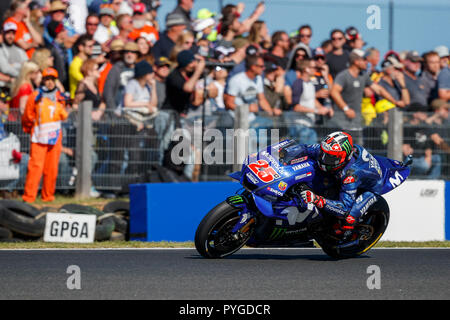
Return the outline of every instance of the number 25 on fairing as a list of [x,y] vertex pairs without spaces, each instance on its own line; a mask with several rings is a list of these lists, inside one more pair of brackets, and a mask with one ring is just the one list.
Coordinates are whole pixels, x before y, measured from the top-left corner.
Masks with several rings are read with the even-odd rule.
[[253,173],[262,181],[266,183],[273,181],[274,179],[278,179],[280,176],[268,163],[267,161],[263,160],[257,160],[259,161],[249,164],[248,166]]

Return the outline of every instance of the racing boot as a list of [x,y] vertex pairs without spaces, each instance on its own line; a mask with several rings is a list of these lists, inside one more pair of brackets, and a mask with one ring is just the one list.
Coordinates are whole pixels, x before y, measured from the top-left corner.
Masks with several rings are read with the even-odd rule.
[[341,237],[342,241],[345,242],[351,240],[355,240],[357,236],[354,232],[354,228],[356,223],[356,219],[350,215],[347,215],[347,216],[344,221],[341,225],[339,224],[335,225],[335,233],[336,235]]

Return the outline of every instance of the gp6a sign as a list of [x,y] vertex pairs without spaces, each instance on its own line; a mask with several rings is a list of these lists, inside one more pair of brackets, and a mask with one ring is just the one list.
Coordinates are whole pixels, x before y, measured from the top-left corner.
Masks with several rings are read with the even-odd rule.
[[47,213],[46,225],[44,235],[44,242],[85,243],[90,243],[94,242],[96,222],[96,216],[93,215],[62,213]]

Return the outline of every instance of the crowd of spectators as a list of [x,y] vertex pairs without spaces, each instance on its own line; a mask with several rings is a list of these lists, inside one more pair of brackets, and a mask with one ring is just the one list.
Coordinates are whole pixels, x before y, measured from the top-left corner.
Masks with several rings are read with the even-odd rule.
[[[321,39],[320,47],[312,48],[313,28],[306,24],[300,25],[297,32],[290,34],[284,30],[269,30],[265,22],[260,19],[266,8],[264,2],[259,3],[248,17],[244,18],[245,4],[226,4],[218,14],[205,8],[193,13],[193,0],[178,0],[177,6],[165,17],[158,17],[159,0],[12,0],[1,29],[0,60],[1,114],[0,139],[5,139],[8,131],[20,136],[23,119],[32,98],[39,103],[42,93],[47,94],[46,82],[51,74],[60,97],[57,101],[63,105],[69,116],[61,132],[73,130],[73,116],[86,100],[93,104],[92,118],[97,137],[95,145],[105,147],[96,149],[94,172],[115,175],[122,173],[141,174],[150,158],[160,164],[165,163],[164,154],[170,144],[170,135],[175,128],[188,125],[190,117],[198,116],[201,105],[219,116],[221,125],[232,128],[235,109],[244,104],[249,106],[249,127],[271,129],[275,123],[283,123],[288,135],[302,143],[315,143],[318,139],[318,128],[325,127],[348,130],[359,144],[366,144],[364,129],[389,123],[388,110],[396,107],[405,111],[404,155],[414,154],[418,160],[413,170],[424,177],[435,178],[441,176],[442,160],[439,153],[448,153],[450,84],[449,49],[442,45],[421,54],[415,51],[381,52],[375,47],[367,48],[362,33],[352,26],[331,30],[328,39]],[[60,171],[72,173],[67,157],[74,158],[74,142],[63,136],[62,141]],[[29,140],[21,136],[22,154],[27,153]],[[186,167],[183,173],[191,180],[194,169]],[[23,164],[21,172],[26,172],[27,163]],[[105,125],[111,123],[119,119],[116,125]],[[74,183],[70,178],[63,183]],[[153,155],[149,149],[157,149]]]

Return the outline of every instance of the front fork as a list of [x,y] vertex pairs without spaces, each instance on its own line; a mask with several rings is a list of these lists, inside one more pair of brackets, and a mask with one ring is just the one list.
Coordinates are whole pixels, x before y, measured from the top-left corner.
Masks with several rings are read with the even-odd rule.
[[250,226],[256,222],[256,220],[253,213],[248,210],[248,202],[247,198],[243,195],[235,195],[227,198],[226,201],[229,205],[237,209],[239,209],[240,213],[240,219],[237,224],[233,227],[232,232],[237,238],[241,234],[245,233],[249,230]]

